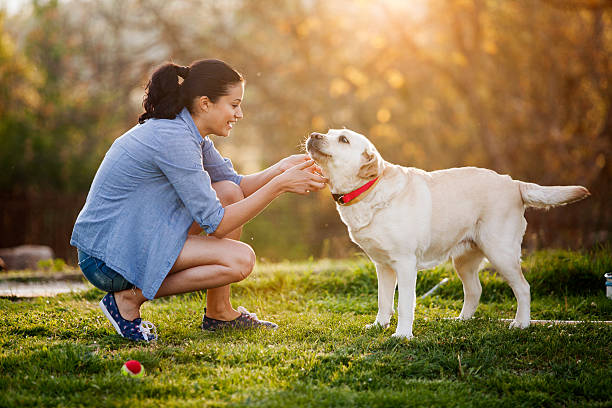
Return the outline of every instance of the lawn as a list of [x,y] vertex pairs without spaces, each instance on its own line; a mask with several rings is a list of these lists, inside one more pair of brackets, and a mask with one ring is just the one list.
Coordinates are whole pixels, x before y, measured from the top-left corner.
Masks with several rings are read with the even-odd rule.
[[[489,267],[482,271],[483,296],[475,319],[465,322],[448,319],[458,316],[462,303],[462,286],[449,264],[419,274],[417,294],[421,295],[446,276],[451,280],[431,297],[418,301],[413,340],[392,339],[396,317],[388,330],[363,328],[374,320],[377,306],[375,268],[363,257],[340,261],[321,260],[297,263],[259,264],[251,277],[233,288],[233,305],[241,305],[280,326],[276,331],[232,331],[204,333],[199,328],[204,302],[203,294],[191,294],[153,301],[144,306],[142,317],[155,323],[161,340],[151,345],[134,344],[117,336],[96,305],[103,293],[94,288],[84,293],[32,299],[0,298],[0,407],[55,406],[198,407],[207,406],[292,407],[396,406],[493,407],[573,406],[590,407],[612,406],[610,387],[612,376],[612,325],[585,323],[574,325],[534,325],[524,330],[511,329],[497,319],[514,317],[516,302],[509,287]],[[612,257],[609,246],[588,252],[546,251],[524,256],[523,268],[532,289],[532,319],[593,320],[612,320],[612,300],[605,298],[603,274],[612,270]],[[141,361],[147,371],[143,379],[121,377],[120,366],[129,358]]]

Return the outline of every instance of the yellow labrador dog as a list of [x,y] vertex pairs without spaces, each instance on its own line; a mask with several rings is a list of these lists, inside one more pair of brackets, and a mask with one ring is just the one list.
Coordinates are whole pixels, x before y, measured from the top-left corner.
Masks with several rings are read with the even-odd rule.
[[530,323],[530,288],[521,271],[520,260],[522,240],[527,224],[523,214],[526,207],[550,208],[580,200],[590,195],[586,188],[579,186],[556,186],[546,187],[514,180],[491,170],[469,167],[428,172],[415,168],[404,167],[384,161],[372,143],[364,136],[348,129],[333,129],[324,134],[312,133],[307,141],[307,152],[322,169],[329,182],[341,219],[348,227],[350,238],[363,249],[375,264],[378,280],[378,313],[374,325],[387,327],[393,314],[394,295],[396,283],[398,287],[398,326],[393,336],[411,338],[416,298],[415,292],[417,271],[433,267],[451,257],[464,288],[464,303],[459,319],[469,319],[474,315],[482,290],[477,271],[485,256],[511,287],[517,299],[517,311],[511,327],[526,328]]

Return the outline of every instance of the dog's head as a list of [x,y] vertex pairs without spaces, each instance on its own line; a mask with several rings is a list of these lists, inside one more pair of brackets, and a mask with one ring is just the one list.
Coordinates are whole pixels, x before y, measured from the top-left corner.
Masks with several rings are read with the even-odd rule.
[[368,181],[380,175],[383,170],[383,160],[373,144],[363,135],[347,129],[330,129],[326,134],[312,133],[306,142],[306,149],[308,153],[322,169],[324,174],[329,180],[329,185],[332,192],[337,193],[342,193],[356,189]]

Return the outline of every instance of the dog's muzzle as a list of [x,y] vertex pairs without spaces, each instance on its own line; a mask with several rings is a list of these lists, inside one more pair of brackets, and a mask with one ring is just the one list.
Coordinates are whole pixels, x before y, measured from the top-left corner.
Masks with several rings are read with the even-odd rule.
[[321,156],[329,157],[329,155],[322,152],[321,149],[321,145],[324,140],[324,135],[319,133],[312,133],[307,141],[306,148],[309,154],[313,154]]

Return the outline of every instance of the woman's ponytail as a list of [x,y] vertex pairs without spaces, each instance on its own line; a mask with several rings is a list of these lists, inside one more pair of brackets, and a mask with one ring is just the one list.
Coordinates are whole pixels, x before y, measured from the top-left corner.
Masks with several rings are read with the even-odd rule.
[[[147,85],[143,105],[145,112],[141,114],[138,121],[142,124],[146,120],[150,118],[167,119],[174,119],[179,112],[186,106],[191,112],[194,99],[203,96],[208,97],[211,102],[215,103],[219,97],[228,94],[229,87],[244,81],[242,75],[223,61],[214,59],[206,59],[193,62],[188,68],[170,63],[164,64],[155,71]],[[179,84],[179,76],[183,78],[183,82]]]
[[184,100],[182,96],[178,77],[186,78],[189,72],[190,68],[176,65],[171,63],[168,63],[161,66],[154,72],[145,89],[145,97],[143,103],[145,111],[138,119],[139,123],[144,123],[145,120],[150,118],[167,119],[174,119],[184,106]]

